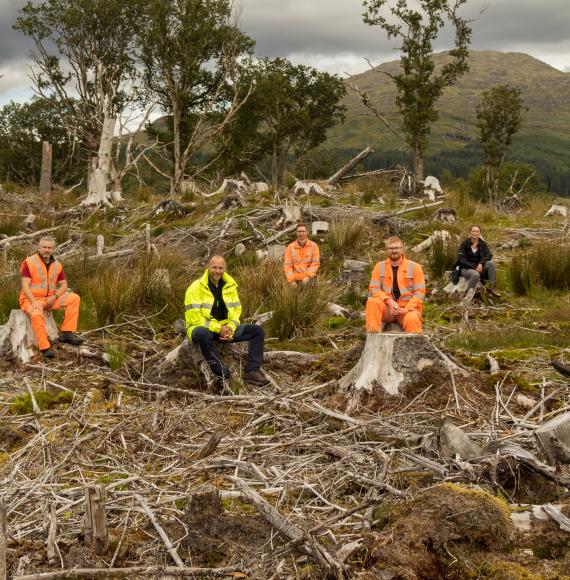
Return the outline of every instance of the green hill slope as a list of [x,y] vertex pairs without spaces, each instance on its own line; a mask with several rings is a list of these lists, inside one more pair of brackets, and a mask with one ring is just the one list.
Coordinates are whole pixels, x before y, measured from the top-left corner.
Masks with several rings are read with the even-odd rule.
[[[523,128],[515,140],[509,155],[510,159],[535,164],[543,173],[552,189],[560,193],[570,193],[570,73],[564,73],[526,54],[488,51],[473,51],[469,58],[470,70],[456,85],[447,89],[437,105],[441,118],[433,125],[428,152],[428,170],[439,169],[443,159],[447,160],[448,168],[458,175],[464,175],[470,167],[480,162],[480,151],[477,144],[477,129],[475,125],[475,108],[482,92],[496,85],[508,83],[520,88],[529,111]],[[346,123],[331,131],[326,146],[335,149],[360,149],[368,143],[389,159],[408,151],[405,142],[395,136],[373,117],[363,114],[367,111],[353,91],[344,99],[348,109]],[[368,71],[350,78],[350,82],[368,93],[373,103],[394,123],[400,123],[395,103],[396,92],[391,80],[380,72]],[[399,72],[399,61],[380,64],[379,69],[392,73]],[[447,53],[441,53],[436,56],[436,63],[440,67],[448,57]]]

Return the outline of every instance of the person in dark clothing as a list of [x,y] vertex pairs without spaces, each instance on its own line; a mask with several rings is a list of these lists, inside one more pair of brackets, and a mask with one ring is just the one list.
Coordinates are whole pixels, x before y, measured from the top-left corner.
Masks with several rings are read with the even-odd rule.
[[207,268],[201,277],[190,285],[185,294],[185,314],[187,334],[188,338],[199,346],[204,357],[216,377],[220,386],[231,380],[230,371],[221,358],[216,345],[220,342],[248,342],[248,352],[245,376],[247,382],[260,386],[266,386],[271,383],[260,369],[263,362],[264,332],[261,326],[254,324],[240,324],[241,306],[236,282],[226,271],[226,262],[222,256],[213,256],[208,263]]
[[481,228],[477,225],[472,225],[470,233],[470,237],[464,240],[461,244],[459,250],[459,258],[455,267],[460,269],[460,275],[468,280],[468,290],[476,287],[481,280],[489,280],[486,289],[492,296],[500,297],[500,295],[496,290],[496,264],[492,259],[492,255],[486,242],[481,237]]

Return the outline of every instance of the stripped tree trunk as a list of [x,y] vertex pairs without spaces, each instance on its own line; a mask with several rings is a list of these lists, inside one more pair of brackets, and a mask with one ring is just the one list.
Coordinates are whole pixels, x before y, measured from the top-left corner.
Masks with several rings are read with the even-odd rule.
[[114,130],[116,121],[114,117],[106,116],[104,120],[98,155],[92,162],[93,163],[88,185],[88,193],[87,197],[80,205],[84,207],[91,206],[112,206],[113,202],[118,202],[122,201],[121,191],[109,191],[109,186],[111,179],[112,160],[111,156]]
[[327,180],[327,184],[331,186],[336,184],[341,178],[349,172],[355,167],[369,155],[374,151],[370,146],[368,146],[362,151],[348,163],[339,170],[332,176]]
[[42,148],[42,159],[40,181],[39,191],[40,195],[48,196],[51,192],[52,178],[52,145],[47,141],[43,141]]

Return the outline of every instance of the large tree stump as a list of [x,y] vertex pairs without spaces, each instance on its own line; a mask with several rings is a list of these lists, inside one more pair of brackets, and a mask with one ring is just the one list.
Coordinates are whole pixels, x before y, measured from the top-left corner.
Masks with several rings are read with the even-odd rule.
[[407,387],[421,382],[423,372],[430,368],[430,378],[435,371],[444,380],[448,379],[451,372],[455,371],[464,375],[465,371],[461,369],[433,345],[432,345],[425,335],[405,333],[369,333],[359,361],[339,382],[340,389],[352,394],[353,404],[349,404],[349,408],[354,408],[363,393],[398,396],[405,393]]
[[570,463],[570,413],[564,413],[544,423],[535,431],[535,435],[544,450],[546,454],[553,463],[562,463],[566,464]]
[[[32,328],[30,318],[21,310],[12,310],[8,321],[4,326],[0,327],[0,355],[13,358],[23,363],[27,363],[34,355],[38,353],[38,348],[36,338]],[[49,341],[54,341],[58,336],[58,329],[51,312],[47,311],[45,315],[46,329]]]
[[198,369],[203,376],[208,386],[214,383],[216,378],[209,365],[203,357],[198,345],[185,338],[179,346],[169,352],[159,367],[159,372],[169,372],[183,368],[191,368]]

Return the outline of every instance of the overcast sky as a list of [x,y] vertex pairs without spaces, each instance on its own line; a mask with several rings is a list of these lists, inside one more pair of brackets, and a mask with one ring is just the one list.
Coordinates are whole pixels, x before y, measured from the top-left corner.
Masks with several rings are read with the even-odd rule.
[[[367,57],[377,63],[398,59],[398,53],[394,49],[395,42],[387,40],[379,28],[366,26],[362,21],[362,0],[241,0],[241,27],[257,42],[256,51],[259,56],[285,56],[297,63],[306,64],[339,74],[363,72],[368,67],[362,58]],[[462,13],[473,19],[472,49],[525,52],[561,70],[570,71],[570,0],[470,0]],[[0,106],[10,100],[24,101],[31,95],[29,73],[31,43],[23,34],[11,29],[19,10],[27,0],[0,0],[0,76]],[[449,39],[443,38],[436,49],[443,50],[450,48]]]

